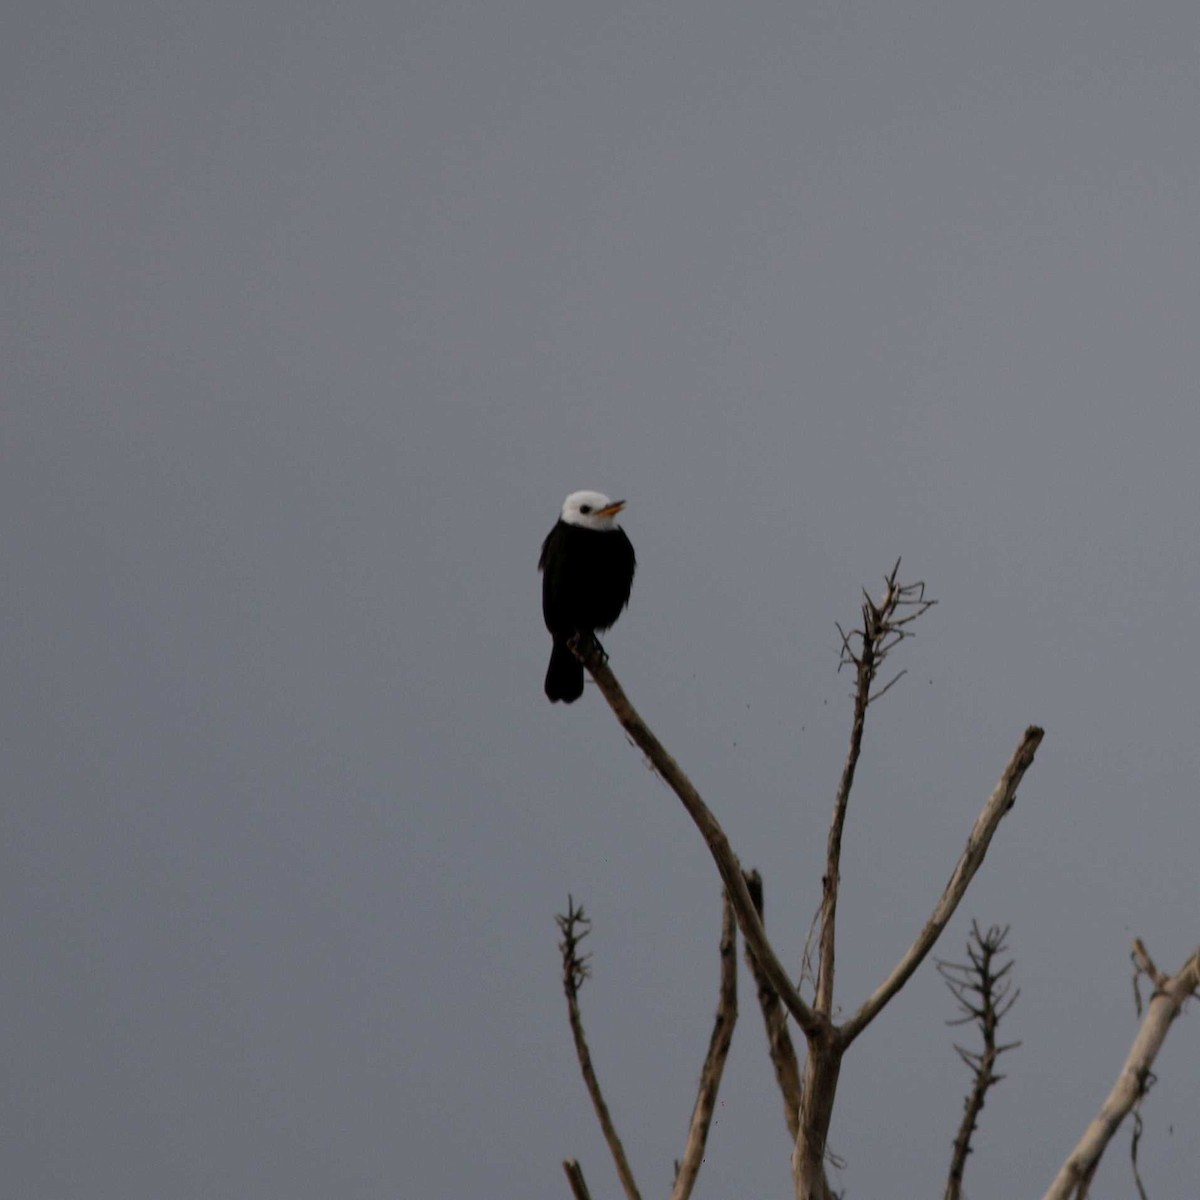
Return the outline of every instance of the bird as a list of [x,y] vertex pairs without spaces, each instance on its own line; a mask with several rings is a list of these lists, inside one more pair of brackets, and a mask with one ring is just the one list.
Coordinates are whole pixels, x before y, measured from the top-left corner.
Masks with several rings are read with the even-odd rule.
[[628,603],[637,562],[632,543],[615,520],[627,502],[613,500],[598,491],[580,490],[566,496],[558,520],[543,541],[538,565],[543,577],[543,617],[554,642],[543,688],[550,701],[572,703],[582,695],[584,680],[583,667],[568,644],[576,636],[594,638],[595,631],[610,629]]

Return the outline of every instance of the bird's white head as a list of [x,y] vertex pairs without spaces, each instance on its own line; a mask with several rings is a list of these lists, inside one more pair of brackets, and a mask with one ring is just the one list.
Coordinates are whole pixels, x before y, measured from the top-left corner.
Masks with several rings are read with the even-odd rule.
[[625,501],[613,501],[605,494],[589,490],[582,490],[568,495],[561,509],[561,520],[567,524],[598,531],[608,531],[617,528],[616,518],[625,505]]

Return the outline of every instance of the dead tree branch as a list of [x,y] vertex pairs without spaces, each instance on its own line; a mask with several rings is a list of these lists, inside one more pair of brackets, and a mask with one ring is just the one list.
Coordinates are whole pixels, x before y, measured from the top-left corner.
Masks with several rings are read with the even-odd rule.
[[[863,716],[867,707],[886,692],[895,679],[880,689],[872,689],[880,665],[899,642],[910,635],[909,625],[934,603],[925,599],[923,584],[908,586],[897,583],[899,562],[887,578],[887,591],[879,606],[868,600],[864,608],[864,630],[842,635],[844,661],[857,666],[856,727],[835,804],[821,912],[821,939],[814,1006],[807,1005],[772,948],[737,859],[725,833],[686,775],[630,703],[594,638],[577,637],[570,644],[626,732],[680,800],[704,839],[723,881],[763,996],[768,988],[794,1018],[808,1041],[803,1078],[798,1087],[799,1103],[792,1163],[797,1200],[827,1200],[831,1193],[825,1174],[828,1135],[842,1059],[846,1049],[908,980],[936,942],[982,862],[1000,820],[1014,803],[1016,790],[1044,735],[1042,729],[1030,726],[979,818],[946,888],[924,929],[890,974],[853,1017],[841,1028],[832,1023],[836,912],[841,840],[849,794],[861,746]],[[780,1081],[788,1105],[797,1095],[795,1079]],[[772,1002],[763,1003],[765,1018]],[[779,1077],[780,1060],[773,1057]]]
[[[591,921],[584,915],[582,906],[574,906],[573,898],[569,896],[568,912],[555,917],[563,939],[559,945],[563,968],[562,982],[568,1006],[569,1022],[581,1071],[603,1133],[628,1200],[640,1200],[640,1195],[621,1142],[613,1123],[594,1070],[583,1027],[578,1000],[578,991],[590,973],[589,956],[580,954],[580,943],[590,932]],[[573,1190],[579,1196],[577,1185],[583,1186],[582,1174],[576,1162],[574,1175],[567,1161],[564,1166]]]
[[683,1157],[678,1164],[670,1200],[688,1200],[694,1187],[702,1163],[719,1087],[731,1043],[737,1015],[736,915],[727,893],[724,897],[720,951],[721,969],[718,1007],[709,1046],[703,1066]]
[[924,928],[888,976],[851,1019],[841,1027],[842,1038],[847,1045],[861,1033],[908,980],[935,943],[953,914],[985,857],[998,824],[1015,803],[1016,791],[1025,773],[1032,764],[1038,747],[1044,736],[1044,729],[1030,725],[1011,758],[994,790],[977,819],[949,881]]
[[1137,941],[1134,953],[1135,961],[1155,981],[1155,989],[1148,1002],[1145,1016],[1115,1083],[1100,1110],[1064,1163],[1045,1195],[1045,1200],[1068,1200],[1085,1196],[1107,1145],[1123,1120],[1147,1089],[1155,1059],[1163,1044],[1171,1025],[1180,1012],[1184,1003],[1200,986],[1200,949],[1196,950],[1174,976],[1166,976],[1157,971],[1141,943]]
[[[805,1030],[808,1046],[801,1092],[800,1131],[792,1154],[793,1178],[797,1200],[825,1200],[831,1193],[825,1173],[828,1135],[843,1054],[860,1029],[849,1032],[832,1024],[836,946],[836,915],[840,877],[841,844],[849,799],[861,751],[867,708],[898,680],[899,674],[881,689],[874,689],[879,671],[893,649],[912,633],[908,627],[935,603],[926,598],[924,584],[905,585],[898,582],[899,559],[885,579],[885,594],[878,604],[864,593],[861,628],[848,633],[839,626],[842,643],[840,666],[854,667],[856,679],[850,744],[836,794],[828,841],[819,920],[818,960],[813,1011],[826,1023],[814,1031]],[[920,961],[918,957],[909,972],[896,981],[893,992],[879,997],[880,1009]]]
[[1140,1200],[1148,1200],[1148,1195],[1141,1177],[1138,1162],[1138,1153],[1140,1141],[1143,1134],[1143,1123],[1141,1113],[1141,1105],[1156,1077],[1152,1074],[1147,1077],[1145,1087],[1135,1103],[1133,1110],[1133,1126],[1130,1150],[1132,1172]]
[[877,604],[864,592],[861,628],[847,633],[838,625],[842,643],[839,668],[850,667],[855,671],[856,682],[850,744],[835,797],[835,804],[828,837],[820,921],[819,952],[814,1009],[827,1017],[832,1015],[835,961],[836,921],[842,837],[849,799],[861,750],[867,709],[871,702],[884,694],[899,679],[898,675],[875,696],[871,695],[878,673],[893,648],[911,634],[907,627],[937,602],[925,598],[925,583],[906,585],[898,583],[899,559],[885,579],[885,593]]
[[989,1089],[1005,1077],[994,1070],[999,1055],[1018,1046],[1018,1042],[999,1044],[996,1037],[998,1025],[1016,1001],[1020,991],[1012,991],[1010,974],[1013,964],[1012,960],[997,969],[995,959],[1005,951],[1008,928],[990,927],[984,934],[973,921],[967,949],[969,962],[961,964],[939,961],[937,966],[963,1015],[949,1022],[952,1026],[973,1023],[978,1026],[983,1042],[983,1051],[970,1051],[956,1044],[955,1050],[973,1073],[973,1085],[964,1102],[964,1113],[955,1140],[944,1200],[961,1200],[963,1178],[967,1157],[972,1151],[971,1141]]
[[583,1175],[582,1170],[577,1160],[569,1159],[563,1161],[563,1168],[575,1200],[592,1200]]
[[708,846],[734,907],[743,937],[760,962],[766,975],[782,1001],[805,1033],[815,1033],[825,1025],[802,999],[770,944],[752,901],[738,861],[722,828],[684,772],[635,710],[607,664],[605,656],[593,640],[591,644],[580,645],[575,649],[619,722],[659,774],[680,799]]
[[1135,999],[1135,1005],[1138,1017],[1142,1016],[1143,1004],[1138,983],[1143,975],[1151,981],[1157,991],[1163,990],[1169,981],[1169,977],[1157,967],[1140,938],[1135,938],[1131,950],[1131,958],[1134,964],[1133,984]]
[[[784,1104],[786,1125],[793,1144],[799,1133],[799,1111],[801,1095],[799,1064],[787,1024],[787,1013],[748,944],[745,949],[745,956],[756,983],[758,1000],[763,1017],[770,1057]],[[761,920],[765,920],[763,882],[758,870],[750,870],[745,876],[753,902]]]
[[[1155,988],[1161,990],[1165,985],[1167,978],[1154,963],[1140,938],[1135,938],[1131,951],[1131,958],[1134,964],[1132,980],[1136,1013],[1139,1019],[1143,1018],[1144,1003],[1141,995],[1140,982],[1143,975],[1151,980]],[[1130,1147],[1131,1167],[1140,1200],[1149,1200],[1140,1173],[1138,1161],[1139,1147],[1144,1128],[1141,1112],[1141,1107],[1156,1077],[1152,1073],[1147,1076],[1146,1082],[1132,1109],[1133,1124]]]

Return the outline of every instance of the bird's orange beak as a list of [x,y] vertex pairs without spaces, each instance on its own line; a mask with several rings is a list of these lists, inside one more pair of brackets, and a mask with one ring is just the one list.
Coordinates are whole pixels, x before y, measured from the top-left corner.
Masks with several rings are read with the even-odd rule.
[[621,512],[626,504],[626,500],[617,500],[597,510],[597,515],[606,516],[614,516]]

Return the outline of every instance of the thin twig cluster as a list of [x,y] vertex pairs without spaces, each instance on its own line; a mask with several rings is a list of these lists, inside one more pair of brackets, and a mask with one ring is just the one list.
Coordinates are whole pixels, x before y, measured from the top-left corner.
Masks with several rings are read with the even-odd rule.
[[569,894],[567,914],[557,914],[556,920],[562,936],[559,946],[562,961],[564,990],[569,998],[576,998],[583,982],[590,976],[590,954],[581,954],[579,950],[581,942],[591,933],[591,920],[585,916],[582,905],[576,906],[573,897]]
[[997,958],[1006,951],[1007,927],[991,926],[984,932],[972,921],[967,963],[937,961],[937,968],[955,999],[962,1015],[947,1022],[952,1026],[975,1024],[980,1032],[984,1048],[975,1052],[955,1043],[955,1050],[973,1074],[973,1085],[964,1102],[964,1112],[955,1141],[945,1195],[946,1200],[960,1200],[967,1156],[972,1152],[971,1141],[989,1089],[1005,1077],[994,1070],[1000,1055],[1018,1046],[1019,1042],[997,1043],[998,1025],[1019,997],[1019,989],[1013,989],[1011,975],[1013,960],[997,967]]
[[885,577],[885,592],[877,603],[864,589],[861,609],[862,627],[847,632],[839,623],[837,627],[841,640],[839,670],[845,667],[854,669],[860,683],[865,676],[867,687],[863,692],[865,704],[882,698],[907,671],[902,669],[877,691],[870,691],[889,654],[904,640],[914,635],[909,626],[938,602],[926,597],[926,585],[921,580],[907,585],[900,583],[898,577],[901,559],[897,559],[892,569]]

